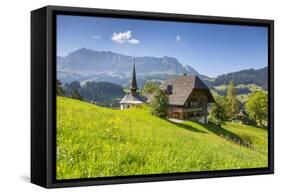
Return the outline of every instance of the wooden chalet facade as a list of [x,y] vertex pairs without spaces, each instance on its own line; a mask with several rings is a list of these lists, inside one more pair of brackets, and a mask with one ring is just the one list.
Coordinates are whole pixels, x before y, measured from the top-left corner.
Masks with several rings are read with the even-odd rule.
[[208,123],[208,109],[209,105],[215,101],[209,89],[198,76],[182,75],[184,76],[175,76],[165,81],[160,87],[161,89],[166,90],[169,97],[168,117],[177,119],[186,120],[195,120],[199,122],[204,124]]

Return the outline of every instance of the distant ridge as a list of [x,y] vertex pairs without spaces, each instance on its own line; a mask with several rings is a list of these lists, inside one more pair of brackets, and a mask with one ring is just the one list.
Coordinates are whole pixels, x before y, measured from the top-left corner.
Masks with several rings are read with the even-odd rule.
[[[98,82],[103,81],[110,82],[124,86],[128,86],[131,74],[133,60],[132,56],[121,54],[109,51],[98,51],[85,48],[81,48],[70,53],[66,57],[57,56],[57,71],[58,79],[63,82],[79,81],[83,83],[87,81],[93,81]],[[144,56],[142,57],[135,57],[138,82],[140,87],[147,81],[161,81],[166,80],[169,76],[186,74],[191,75],[197,75],[210,87],[211,87],[223,84],[228,84],[232,79],[237,84],[255,84],[265,89],[267,89],[268,74],[267,67],[255,70],[253,69],[249,69],[225,74],[212,78],[201,74],[190,65],[184,64],[186,65],[181,64],[176,58],[166,56],[162,57]]]
[[227,84],[232,80],[234,81],[235,85],[244,84],[254,84],[258,86],[261,86],[262,88],[267,90],[268,88],[268,68],[266,67],[259,69],[256,70],[252,69],[243,70],[231,73],[225,74],[219,76],[213,81],[213,85],[218,85]]
[[[58,57],[58,64],[60,68],[76,70],[81,71],[85,70],[98,72],[103,71],[128,72],[131,72],[132,65],[133,61],[133,57],[109,51],[98,51],[82,48],[70,53],[64,57]],[[164,56],[165,57],[159,57],[145,56],[143,57],[135,57],[137,69],[138,73],[161,72],[166,72],[170,71],[170,73],[188,73],[186,69],[182,65],[176,58]]]
[[[134,57],[108,51],[99,51],[83,48],[70,52],[66,57],[57,56],[58,76],[62,82],[66,82],[74,80],[82,81],[86,80],[97,81],[108,81],[123,85],[128,83],[130,77],[133,60]],[[166,56],[162,57],[145,56],[141,57],[135,57],[136,65],[136,70],[141,83],[147,80],[155,79],[160,80],[166,79],[168,75],[196,74],[197,72],[193,67],[189,66],[186,68],[175,58]]]

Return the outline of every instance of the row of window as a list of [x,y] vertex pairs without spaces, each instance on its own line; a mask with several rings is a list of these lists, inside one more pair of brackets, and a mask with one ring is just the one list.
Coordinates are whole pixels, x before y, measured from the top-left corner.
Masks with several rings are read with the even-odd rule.
[[188,103],[187,101],[185,105],[189,107],[200,107],[208,105],[207,104],[207,102],[205,101],[189,101]]

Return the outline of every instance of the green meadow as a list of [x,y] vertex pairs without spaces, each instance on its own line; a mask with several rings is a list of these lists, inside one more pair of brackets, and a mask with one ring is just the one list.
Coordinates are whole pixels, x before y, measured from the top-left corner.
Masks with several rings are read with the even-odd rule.
[[167,173],[232,169],[255,168],[264,167],[268,167],[268,157],[267,142],[268,134],[266,129],[235,123],[227,123],[219,127],[212,123],[204,125],[189,121],[178,124],[151,115],[147,106],[123,110],[114,110],[97,106],[92,104],[64,97],[57,97],[57,154],[56,159],[57,163],[56,167],[57,179],[69,179],[137,175]]

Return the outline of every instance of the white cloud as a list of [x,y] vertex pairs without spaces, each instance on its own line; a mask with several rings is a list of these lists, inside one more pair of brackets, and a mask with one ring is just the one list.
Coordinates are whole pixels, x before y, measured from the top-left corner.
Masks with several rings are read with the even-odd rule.
[[121,44],[124,43],[134,44],[135,45],[140,43],[140,41],[134,38],[132,38],[132,32],[129,30],[125,32],[118,32],[120,33],[114,32],[111,38],[114,41]]
[[131,39],[127,40],[128,43],[133,44],[139,44],[141,42],[139,40],[135,39]]
[[92,38],[97,39],[101,39],[101,36],[95,35],[93,35]]
[[111,39],[116,42],[121,43],[123,43],[130,39],[132,35],[131,31],[127,31],[125,32],[120,32],[118,33],[114,32]]
[[178,35],[176,35],[176,41],[179,42],[182,40],[182,37]]

